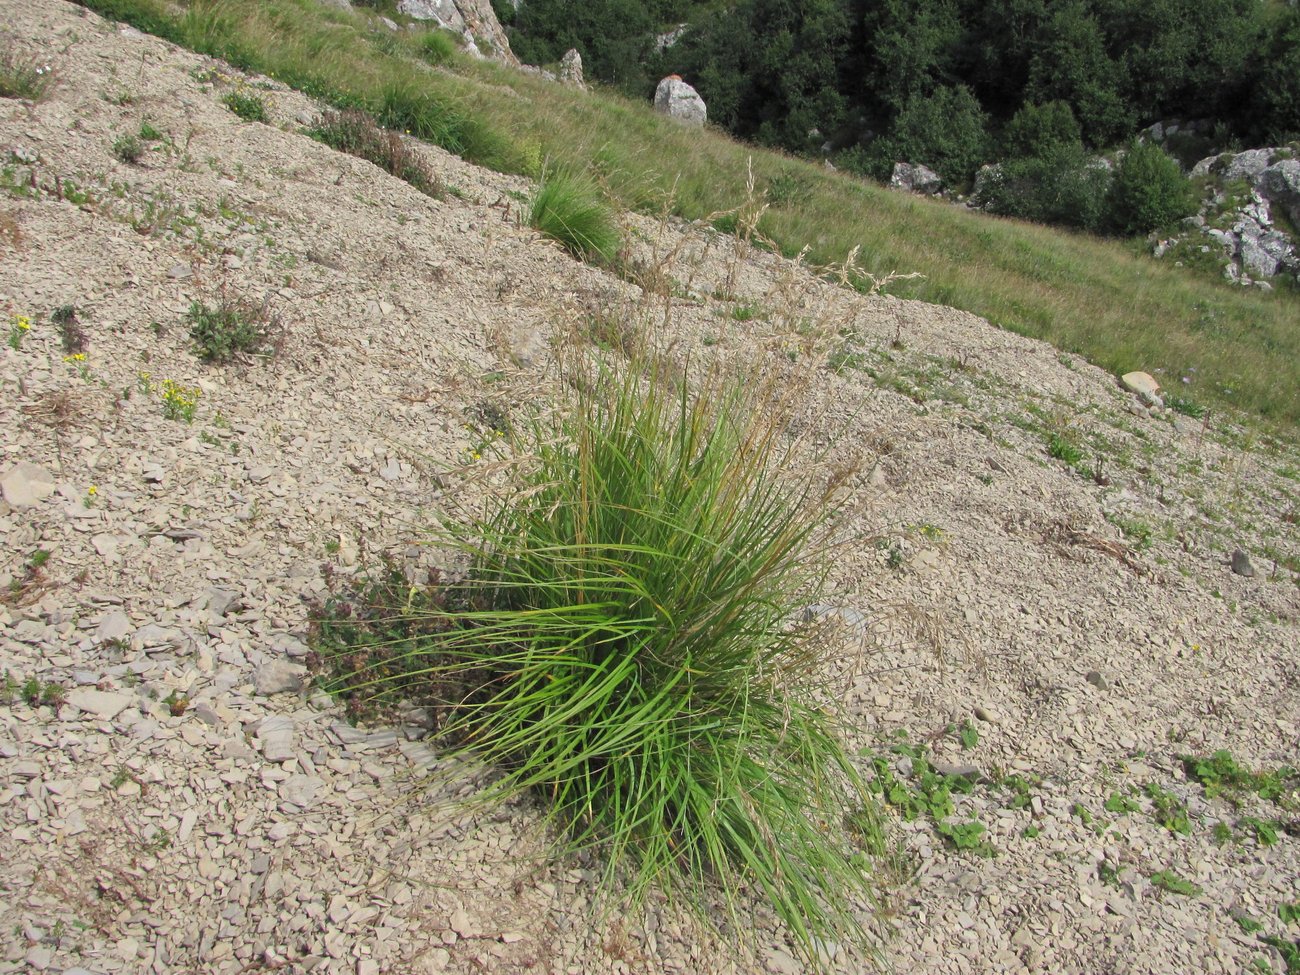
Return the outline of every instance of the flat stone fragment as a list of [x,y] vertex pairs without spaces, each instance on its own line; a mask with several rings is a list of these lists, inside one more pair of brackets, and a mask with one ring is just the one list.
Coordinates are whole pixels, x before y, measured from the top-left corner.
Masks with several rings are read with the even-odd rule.
[[1248,554],[1243,549],[1237,549],[1232,553],[1231,560],[1231,568],[1232,572],[1240,576],[1248,578],[1252,578],[1256,575],[1256,571]]
[[284,660],[273,660],[259,667],[255,679],[254,687],[257,694],[267,696],[279,693],[300,691],[304,687],[307,671],[305,666]]
[[21,461],[8,469],[0,478],[0,489],[6,502],[14,508],[31,507],[53,494],[55,489],[54,476],[48,469],[25,461]]
[[132,704],[133,698],[126,694],[115,692],[107,692],[87,687],[79,687],[67,693],[66,701],[80,710],[94,715],[102,720],[111,720]]

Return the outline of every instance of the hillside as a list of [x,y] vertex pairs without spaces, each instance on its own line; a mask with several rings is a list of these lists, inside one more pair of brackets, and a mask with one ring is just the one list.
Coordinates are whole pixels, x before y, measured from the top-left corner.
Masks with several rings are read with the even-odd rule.
[[[442,794],[419,793],[411,779],[437,761],[420,726],[350,726],[343,707],[305,682],[312,604],[387,554],[415,578],[442,564],[426,535],[433,520],[479,504],[494,472],[481,462],[484,430],[556,403],[560,354],[647,339],[691,361],[781,366],[809,385],[788,423],[852,475],[830,581],[848,647],[826,662],[862,771],[898,787],[885,811],[895,855],[879,868],[881,903],[873,919],[887,964],[909,972],[1282,972],[1295,955],[1300,802],[1293,767],[1300,747],[1300,446],[1223,407],[1198,417],[1144,407],[1099,366],[965,311],[844,286],[805,265],[678,216],[622,215],[640,282],[575,260],[519,219],[537,184],[408,139],[446,189],[432,196],[303,134],[327,106],[269,76],[251,75],[59,0],[0,0],[1,42],[49,64],[57,81],[39,103],[0,97],[0,307],[12,340],[1,348],[0,669],[8,675],[0,716],[0,971],[424,973],[798,973],[787,937],[761,908],[751,917],[758,957],[740,955],[658,900],[643,919],[592,914],[594,862],[545,860],[535,801],[472,814],[456,804],[477,782],[453,779]],[[934,217],[932,240],[874,254],[866,270],[923,272],[929,297],[967,296],[1032,250],[1043,290],[1022,300],[1094,312],[1110,293],[1088,264],[1062,268],[1062,254],[1087,254],[1146,289],[1207,301],[1221,360],[1164,359],[1166,386],[1215,367],[1263,391],[1288,382],[1286,315],[1264,295],[1243,297],[1018,225],[981,244],[977,218],[907,199],[883,204],[901,221]],[[194,309],[243,298],[277,324],[272,350],[218,366],[200,361],[191,334]],[[522,141],[555,119],[514,127],[543,83],[487,65],[428,74],[461,90],[465,109],[514,105],[491,119]],[[738,157],[710,134],[681,155],[729,169]],[[609,148],[609,183],[626,189],[633,181],[630,144]],[[841,184],[784,160],[811,201]],[[1270,338],[1230,365],[1230,323]],[[871,970],[862,958],[828,944],[827,968],[846,973]],[[266,122],[245,122],[228,107],[232,94],[264,102]],[[854,238],[831,228],[818,248],[842,263]],[[1152,314],[1159,304],[1107,312],[1115,329]],[[1277,395],[1271,416],[1296,417],[1295,388]],[[774,219],[778,231],[812,218],[792,206]],[[951,792],[952,816],[934,816],[938,789]],[[743,203],[743,168],[724,187]],[[629,130],[653,124],[626,108]]]

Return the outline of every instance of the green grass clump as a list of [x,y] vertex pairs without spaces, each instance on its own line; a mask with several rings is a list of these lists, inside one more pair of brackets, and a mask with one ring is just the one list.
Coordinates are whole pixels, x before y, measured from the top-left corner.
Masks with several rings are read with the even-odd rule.
[[4,43],[0,48],[0,98],[25,99],[34,102],[40,102],[47,96],[55,83],[56,76],[50,64],[35,58],[26,58],[19,55],[10,43]]
[[422,35],[414,43],[420,57],[427,62],[434,65],[441,64],[452,59],[458,49],[458,45],[452,35],[442,30],[433,30]]
[[[735,381],[706,380],[695,394],[644,357],[615,366],[585,365],[570,370],[570,398],[559,413],[512,426],[533,446],[511,492],[466,526],[444,525],[437,539],[468,554],[471,566],[463,580],[424,596],[365,609],[373,637],[320,648],[344,670],[332,686],[351,696],[382,696],[395,681],[433,709],[446,746],[463,760],[496,767],[499,776],[483,797],[493,801],[527,791],[544,801],[564,852],[592,848],[604,856],[603,893],[636,906],[652,886],[686,902],[709,924],[730,928],[739,939],[757,929],[741,904],[752,894],[764,896],[814,966],[817,939],[870,946],[858,915],[869,903],[869,856],[880,839],[864,786],[839,741],[836,723],[819,705],[819,665],[824,649],[814,626],[793,623],[822,576],[819,552],[829,499],[824,489],[791,486],[779,472],[792,469],[775,426],[781,407]],[[355,636],[358,613],[351,609],[331,632]],[[730,912],[721,920],[713,903],[719,893]]]
[[371,116],[359,109],[340,112],[326,112],[316,122],[310,131],[311,136],[331,147],[366,160],[408,183],[421,192],[441,200],[446,194],[446,186],[421,155],[411,149],[399,133],[380,128]]
[[539,188],[533,200],[529,219],[530,225],[561,244],[574,256],[608,265],[614,261],[621,244],[621,235],[611,207],[603,198],[594,183],[583,177],[557,171],[548,176]]
[[222,98],[222,102],[228,109],[242,120],[250,122],[266,122],[268,117],[265,102],[259,95],[241,90],[235,90],[228,93]]

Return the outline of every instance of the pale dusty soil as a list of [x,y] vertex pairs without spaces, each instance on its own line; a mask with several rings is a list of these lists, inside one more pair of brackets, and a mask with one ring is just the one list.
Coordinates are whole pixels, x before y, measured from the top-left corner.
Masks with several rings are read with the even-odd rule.
[[[265,78],[273,125],[241,123],[219,103],[235,73],[52,0],[0,0],[0,30],[56,65],[61,82],[43,105],[0,101],[0,167],[37,194],[0,191],[0,314],[34,318],[20,349],[0,348],[0,476],[20,461],[47,468],[58,490],[32,507],[0,508],[0,669],[65,686],[70,702],[59,708],[0,703],[0,971],[183,972],[797,972],[762,916],[757,960],[702,939],[666,907],[645,920],[592,919],[592,864],[537,862],[536,812],[525,804],[472,816],[433,795],[397,805],[428,753],[416,728],[353,730],[326,697],[256,691],[265,664],[304,655],[309,600],[324,593],[323,565],[345,574],[391,551],[417,572],[434,561],[420,526],[475,491],[475,424],[485,402],[513,412],[550,397],[555,373],[546,347],[599,307],[619,309],[683,355],[816,367],[793,428],[862,463],[833,577],[836,603],[869,615],[871,629],[844,698],[855,747],[883,750],[899,728],[931,744],[937,759],[1042,778],[1025,809],[988,782],[958,801],[957,819],[984,822],[995,858],[946,848],[933,823],[890,821],[905,868],[888,889],[886,960],[900,972],[1244,972],[1258,958],[1283,971],[1281,957],[1231,920],[1239,909],[1293,940],[1276,909],[1300,898],[1300,840],[1212,842],[1215,822],[1297,817],[1253,797],[1238,811],[1185,778],[1177,755],[1225,748],[1251,767],[1296,763],[1300,704],[1296,519],[1300,454],[1216,415],[1204,423],[1142,410],[1103,371],[952,309],[851,294],[778,259],[691,228],[628,217],[641,259],[661,258],[681,297],[664,301],[570,258],[518,223],[519,199],[531,185],[425,150],[457,195],[439,203],[298,133],[317,108]],[[185,310],[225,288],[269,301],[286,326],[279,354],[221,368],[200,365],[188,340]],[[1105,812],[1106,798],[1154,782],[1188,804],[1190,836],[1162,828],[1145,796],[1128,815]],[[203,390],[193,425],[164,418],[158,396],[140,390],[140,372]],[[1112,482],[1103,486],[1047,456],[1047,430],[1071,429]],[[73,303],[89,340],[83,375],[64,356],[50,312]],[[115,160],[110,145],[146,119],[170,137],[132,167]],[[849,369],[825,369],[829,349],[806,334],[808,322],[848,333]],[[1168,869],[1204,888],[1196,897],[1163,892],[1149,877]],[[1255,577],[1233,575],[1227,557],[1238,546],[1252,553]],[[78,206],[46,190],[70,178],[92,198]],[[966,721],[980,733],[969,751],[944,729]],[[37,549],[51,554],[37,577],[25,568]],[[864,972],[866,963],[841,953],[834,968]],[[178,717],[163,702],[174,691],[190,702]],[[902,625],[921,615],[938,640]]]

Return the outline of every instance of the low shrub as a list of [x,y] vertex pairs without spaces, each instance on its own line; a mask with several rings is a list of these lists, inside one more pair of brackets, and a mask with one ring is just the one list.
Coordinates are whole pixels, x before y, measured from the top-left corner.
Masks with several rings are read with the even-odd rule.
[[1107,221],[1111,175],[1104,165],[1089,156],[1078,143],[1052,146],[1043,155],[1012,160],[1001,164],[980,182],[979,202],[988,212],[1043,223],[1057,224],[1095,231],[1102,228]]
[[[790,484],[792,461],[781,454],[778,405],[738,381],[706,381],[697,394],[643,356],[616,366],[586,365],[568,371],[570,396],[559,411],[534,419],[514,446],[530,445],[533,455],[517,464],[514,488],[467,525],[444,524],[436,543],[463,551],[470,565],[462,580],[421,590],[394,578],[318,624],[318,652],[341,674],[331,684],[360,706],[397,688],[429,707],[456,767],[494,766],[497,775],[480,800],[495,801],[530,790],[546,805],[563,853],[595,848],[606,858],[601,890],[635,906],[652,885],[684,899],[707,923],[729,927],[741,939],[757,928],[739,906],[750,894],[765,897],[814,966],[819,942],[870,944],[857,912],[868,908],[869,854],[878,848],[879,828],[861,781],[819,699],[817,672],[825,650],[798,613],[821,579],[820,543],[832,490]],[[730,909],[720,923],[714,898]]]
[[1176,161],[1155,144],[1139,142],[1132,145],[1117,168],[1110,192],[1109,206],[1113,230],[1126,235],[1142,235],[1196,213],[1198,204],[1197,195],[1191,183],[1183,174]]
[[380,128],[371,116],[359,109],[339,112],[325,112],[308,133],[314,138],[335,149],[366,160],[408,183],[421,192],[441,200],[445,195],[445,184],[419,153],[412,151],[399,133]]
[[145,144],[137,134],[129,133],[117,138],[112,145],[112,154],[120,161],[127,164],[136,164],[145,152]]
[[1025,105],[1009,120],[1002,134],[1002,143],[1007,157],[1021,159],[1046,156],[1056,149],[1080,145],[1082,140],[1081,128],[1067,102],[1057,100],[1041,105]]
[[280,329],[279,322],[267,304],[253,302],[245,298],[222,294],[212,306],[198,301],[192,302],[186,317],[197,356],[206,363],[221,363],[229,361],[242,353],[256,354],[272,349]]
[[529,220],[530,225],[561,244],[574,256],[607,264],[614,261],[621,243],[621,234],[611,207],[602,197],[598,188],[587,178],[564,172],[555,172],[546,177],[533,199]]
[[977,168],[988,159],[990,143],[987,128],[987,118],[971,90],[961,85],[954,87],[939,87],[932,94],[911,97],[903,106],[889,134],[870,144],[866,150],[871,175],[887,181],[895,162],[904,161],[924,164],[935,170],[950,187],[967,183]]

